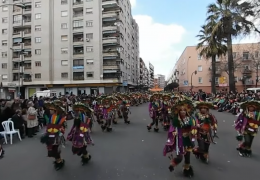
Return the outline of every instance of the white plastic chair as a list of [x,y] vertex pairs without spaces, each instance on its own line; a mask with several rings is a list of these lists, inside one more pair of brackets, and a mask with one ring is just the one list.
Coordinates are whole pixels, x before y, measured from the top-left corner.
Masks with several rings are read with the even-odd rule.
[[[5,131],[4,132],[6,137],[6,135],[10,135],[10,144],[12,144],[13,136],[13,134],[18,134],[18,136],[20,140],[21,141],[22,141],[19,130],[15,130],[14,127],[14,123],[11,121],[6,121],[2,122],[2,125]],[[6,143],[7,145],[7,141],[6,139]]]

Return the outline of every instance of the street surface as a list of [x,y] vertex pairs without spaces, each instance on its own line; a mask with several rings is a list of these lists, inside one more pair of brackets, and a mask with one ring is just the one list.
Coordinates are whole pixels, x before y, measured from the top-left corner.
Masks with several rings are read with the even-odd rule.
[[[80,157],[72,155],[70,142],[68,142],[66,148],[62,150],[62,156],[66,161],[65,168],[59,171],[55,171],[52,163],[53,159],[47,157],[47,151],[45,145],[41,144],[39,139],[40,135],[32,139],[25,138],[21,143],[16,137],[12,145],[5,145],[6,154],[4,158],[0,160],[0,180],[15,180],[19,179],[24,180],[79,180],[83,179],[94,180],[174,180],[187,179],[182,176],[182,166],[180,166],[172,173],[168,171],[169,159],[162,155],[164,144],[166,142],[167,134],[161,127],[159,133],[152,132],[147,131],[146,126],[150,121],[148,110],[148,103],[143,105],[131,108],[132,114],[130,115],[131,125],[124,124],[121,119],[118,125],[113,125],[113,133],[103,132],[97,124],[92,135],[96,145],[87,147],[93,157],[89,164],[82,166],[80,162]],[[249,179],[256,180],[259,175],[260,155],[260,141],[259,134],[255,139],[253,145],[253,158],[243,158],[239,156],[236,150],[237,142],[235,139],[236,133],[232,126],[236,116],[224,112],[220,113],[213,111],[219,122],[219,129],[218,134],[220,139],[216,139],[217,145],[211,145],[210,154],[210,162],[208,165],[201,162],[192,155],[191,161],[194,169],[195,175],[192,179],[197,180],[229,180],[233,179],[240,180]],[[71,128],[72,123],[70,120],[69,124]]]

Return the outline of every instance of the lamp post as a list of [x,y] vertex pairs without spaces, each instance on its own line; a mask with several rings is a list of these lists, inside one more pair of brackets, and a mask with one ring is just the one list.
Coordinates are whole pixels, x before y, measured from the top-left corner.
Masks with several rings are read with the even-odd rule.
[[191,75],[191,91],[192,93],[193,86],[192,82],[193,78],[193,74],[197,75],[195,74],[197,74],[197,70],[195,70]]

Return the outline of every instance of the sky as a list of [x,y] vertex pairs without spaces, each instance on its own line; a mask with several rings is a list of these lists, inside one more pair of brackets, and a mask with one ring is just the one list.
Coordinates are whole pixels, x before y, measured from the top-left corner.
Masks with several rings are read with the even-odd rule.
[[[132,7],[132,13],[139,26],[140,56],[148,66],[149,61],[155,66],[155,74],[162,74],[167,77],[173,68],[178,58],[184,50],[186,46],[195,46],[198,42],[197,36],[201,26],[205,23],[205,21],[207,6],[211,3],[216,2],[213,0],[138,0],[130,0]],[[254,37],[250,36],[250,37],[237,39],[233,42],[238,43],[255,42],[258,40]]]

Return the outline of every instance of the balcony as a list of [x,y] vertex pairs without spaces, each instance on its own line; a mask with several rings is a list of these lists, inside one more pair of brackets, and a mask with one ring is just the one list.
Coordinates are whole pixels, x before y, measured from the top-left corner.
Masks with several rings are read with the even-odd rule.
[[31,19],[24,19],[23,21],[23,25],[26,26],[31,26]]
[[103,13],[102,17],[102,21],[105,22],[115,22],[119,20],[120,18],[118,14],[120,13],[112,12],[108,12],[110,13]]
[[73,3],[73,7],[82,7],[83,6],[83,2],[85,1],[81,0],[74,0]]
[[103,64],[103,69],[106,70],[120,70],[120,64],[116,62],[112,61],[104,61]]
[[32,78],[31,74],[24,74],[24,77],[23,82],[32,82]]
[[83,45],[84,43],[84,37],[83,33],[79,33],[81,34],[73,34],[73,44],[76,45]]
[[13,42],[13,46],[12,49],[15,50],[19,50],[23,49],[23,43],[20,43],[16,42],[18,43]]
[[103,59],[116,59],[120,58],[120,54],[117,52],[108,52],[110,53],[107,52],[105,53],[103,53]]
[[23,37],[31,37],[31,29],[25,29],[23,32]]
[[252,72],[252,70],[248,69],[244,69],[242,73],[245,74],[251,74]]
[[16,6],[15,6],[13,10],[13,15],[17,15],[22,14],[22,8],[20,8]]
[[23,21],[21,20],[16,20],[18,21],[13,21],[13,26],[16,27],[23,26]]
[[105,26],[102,28],[103,34],[108,33],[111,31],[115,31],[114,34],[115,32],[120,30],[118,26],[112,25],[109,26]]
[[83,58],[84,56],[84,47],[82,46],[74,46],[73,49],[73,58]]
[[27,70],[31,70],[32,69],[31,65],[31,61],[24,61],[24,70],[26,71]]
[[84,80],[84,72],[73,72],[73,80],[76,81]]
[[73,10],[73,17],[74,19],[81,18],[82,18],[84,13],[83,12],[83,8],[76,8],[74,9]]
[[27,40],[29,41],[24,41],[24,48],[27,49],[31,49],[31,40]]
[[21,31],[15,31],[14,29],[13,34],[13,38],[22,38],[23,34],[23,32]]
[[28,54],[25,54],[24,57],[24,61],[28,61],[32,60],[32,56],[31,52],[28,52]]
[[102,3],[102,7],[105,8],[115,8],[119,7],[119,3],[118,0],[103,0]]
[[103,46],[114,46],[119,44],[120,42],[119,38],[115,37],[111,37],[107,38],[103,38]]
[[23,15],[29,14],[33,13],[31,12],[32,8],[31,6],[25,6],[25,8],[23,10]]
[[13,81],[19,81],[19,74],[17,73],[13,73]]

